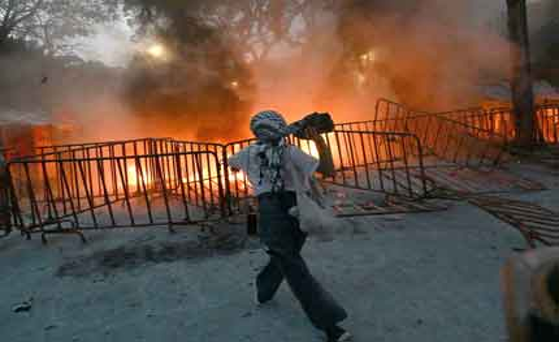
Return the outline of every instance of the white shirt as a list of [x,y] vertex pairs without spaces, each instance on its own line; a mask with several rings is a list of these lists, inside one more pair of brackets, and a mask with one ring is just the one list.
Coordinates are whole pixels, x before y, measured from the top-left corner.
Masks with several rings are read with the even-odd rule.
[[[319,164],[319,160],[305,153],[297,147],[292,145],[288,145],[283,155],[282,168],[280,174],[284,182],[284,189],[288,191],[300,191],[307,192],[310,188],[310,179],[316,170]],[[245,173],[254,190],[255,196],[272,191],[272,183],[267,177],[266,173],[263,174],[261,180],[260,165],[260,158],[258,155],[258,148],[253,144],[233,155],[227,160],[230,167],[241,170]]]

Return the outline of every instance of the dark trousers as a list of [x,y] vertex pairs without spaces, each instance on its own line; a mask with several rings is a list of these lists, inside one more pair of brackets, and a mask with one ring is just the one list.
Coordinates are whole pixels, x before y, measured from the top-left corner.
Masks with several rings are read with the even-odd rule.
[[280,192],[276,193],[267,193],[259,196],[259,229],[262,242],[267,246],[270,257],[269,262],[258,275],[256,282],[259,301],[271,300],[285,278],[290,288],[314,326],[322,330],[329,328],[347,317],[346,312],[318,282],[311,274],[300,253],[306,238],[306,234],[300,230],[299,221],[288,214],[288,210],[297,204],[296,194],[292,192]]

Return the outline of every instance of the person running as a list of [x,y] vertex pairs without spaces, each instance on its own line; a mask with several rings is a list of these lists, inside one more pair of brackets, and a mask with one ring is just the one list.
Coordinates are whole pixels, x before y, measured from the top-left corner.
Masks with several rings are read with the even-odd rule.
[[260,304],[265,303],[273,298],[285,278],[287,283],[313,325],[326,333],[328,341],[347,341],[351,339],[351,334],[337,324],[347,317],[346,312],[312,275],[300,253],[307,236],[300,228],[299,220],[294,215],[297,204],[297,191],[310,193],[313,175],[316,171],[327,176],[333,176],[334,168],[330,152],[321,136],[312,128],[305,129],[305,136],[313,140],[317,146],[320,156],[319,160],[305,153],[297,147],[287,143],[284,137],[286,132],[287,125],[282,115],[274,111],[263,111],[253,116],[249,127],[257,139],[256,143],[250,145],[228,159],[229,166],[235,171],[242,170],[249,180],[258,199],[259,223],[259,233],[261,241],[266,247],[270,258],[268,263],[258,274],[256,280],[256,301]]

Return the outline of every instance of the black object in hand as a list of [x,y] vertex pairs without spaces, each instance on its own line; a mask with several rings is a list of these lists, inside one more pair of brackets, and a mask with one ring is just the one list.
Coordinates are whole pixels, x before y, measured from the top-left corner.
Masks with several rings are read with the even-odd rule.
[[307,128],[314,128],[317,133],[320,134],[331,132],[334,130],[334,123],[329,113],[321,113],[315,112],[306,116],[302,119],[291,124],[288,127],[289,134],[293,134],[297,137],[301,139],[308,139],[312,138],[307,136],[306,131]]

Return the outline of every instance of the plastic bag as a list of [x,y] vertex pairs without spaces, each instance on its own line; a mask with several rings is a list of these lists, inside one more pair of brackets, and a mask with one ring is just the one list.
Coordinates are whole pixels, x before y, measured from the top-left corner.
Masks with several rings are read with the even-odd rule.
[[333,233],[336,225],[336,219],[328,207],[322,207],[307,194],[303,192],[297,192],[297,199],[298,205],[290,210],[290,214],[298,218],[300,222],[300,227],[302,230],[311,234],[316,233],[326,234]]

